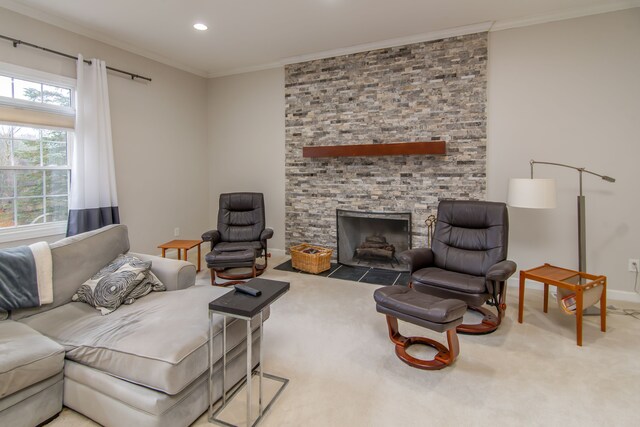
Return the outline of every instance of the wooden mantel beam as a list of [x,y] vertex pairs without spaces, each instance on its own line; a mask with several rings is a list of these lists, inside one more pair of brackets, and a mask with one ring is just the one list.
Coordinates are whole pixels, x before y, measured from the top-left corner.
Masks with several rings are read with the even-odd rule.
[[309,158],[328,157],[346,157],[369,156],[413,155],[442,155],[446,154],[446,148],[445,141],[429,141],[427,142],[416,142],[377,144],[339,145],[331,146],[311,146],[303,147],[303,157]]

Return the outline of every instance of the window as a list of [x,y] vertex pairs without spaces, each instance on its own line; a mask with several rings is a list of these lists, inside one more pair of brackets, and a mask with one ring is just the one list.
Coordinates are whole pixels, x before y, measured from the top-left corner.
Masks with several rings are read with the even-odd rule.
[[69,151],[73,137],[74,107],[75,99],[74,80],[0,63],[0,242],[64,233],[66,229],[70,175],[70,160]]
[[34,82],[8,76],[4,75],[0,75],[0,96],[13,99],[15,101],[24,101],[26,105],[32,103],[47,106],[71,107],[71,89],[52,85],[48,85],[41,82]]

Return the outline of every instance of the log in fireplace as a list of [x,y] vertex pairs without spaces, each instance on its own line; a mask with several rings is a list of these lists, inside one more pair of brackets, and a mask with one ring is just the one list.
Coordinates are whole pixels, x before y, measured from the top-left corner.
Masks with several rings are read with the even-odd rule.
[[338,262],[345,265],[374,267],[399,271],[406,271],[408,266],[400,264],[397,258],[398,253],[411,248],[411,213],[407,212],[393,213],[365,212],[336,209],[337,225],[337,252]]

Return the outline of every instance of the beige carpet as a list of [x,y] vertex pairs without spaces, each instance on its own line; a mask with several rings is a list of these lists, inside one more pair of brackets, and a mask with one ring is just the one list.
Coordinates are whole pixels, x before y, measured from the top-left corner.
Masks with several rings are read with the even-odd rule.
[[[517,324],[517,293],[509,288],[507,317],[496,333],[483,336],[460,336],[461,355],[454,365],[441,371],[420,371],[407,366],[397,359],[387,335],[385,317],[376,313],[372,295],[377,286],[274,270],[270,270],[262,277],[291,282],[291,290],[273,305],[271,317],[265,324],[265,371],[289,378],[290,383],[261,424],[265,426],[515,426],[523,425],[566,426],[634,426],[640,423],[638,412],[640,373],[640,322],[628,316],[608,315],[608,333],[600,333],[598,318],[585,317],[583,347],[576,347],[574,319],[561,313],[555,304],[550,304],[550,311],[546,316],[542,311],[542,293],[531,289],[526,296],[524,324]],[[66,408],[49,426],[91,426],[95,423]],[[443,337],[412,325],[401,323],[401,330],[408,335],[424,334],[439,339]],[[208,271],[198,275],[198,284],[208,284]],[[201,426],[209,425],[203,415],[194,425]],[[629,303],[613,302],[616,306],[630,307]],[[274,267],[281,260],[271,260]]]

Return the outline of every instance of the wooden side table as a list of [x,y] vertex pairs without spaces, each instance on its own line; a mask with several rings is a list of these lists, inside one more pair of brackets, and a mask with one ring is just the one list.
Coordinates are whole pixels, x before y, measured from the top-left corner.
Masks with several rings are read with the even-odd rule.
[[[201,246],[202,240],[174,240],[160,245],[157,247],[162,249],[162,257],[166,257],[166,249],[177,249],[178,255],[178,260],[187,260],[187,251],[197,246],[198,247],[197,260],[197,272],[200,272],[201,268]],[[181,258],[181,250],[185,251],[184,252],[184,256],[185,257]]]
[[520,271],[519,294],[519,303],[518,322],[522,324],[523,320],[525,281],[527,279],[540,282],[544,284],[544,298],[543,309],[546,314],[548,310],[548,303],[549,285],[568,290],[575,293],[576,297],[576,327],[577,345],[582,346],[583,297],[585,292],[595,287],[602,286],[602,294],[600,300],[600,309],[601,331],[606,333],[606,276],[597,276],[586,273],[554,266],[545,263],[544,265],[533,269]]

